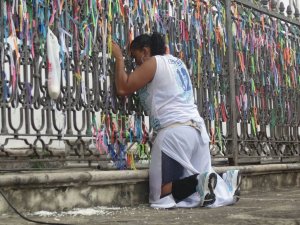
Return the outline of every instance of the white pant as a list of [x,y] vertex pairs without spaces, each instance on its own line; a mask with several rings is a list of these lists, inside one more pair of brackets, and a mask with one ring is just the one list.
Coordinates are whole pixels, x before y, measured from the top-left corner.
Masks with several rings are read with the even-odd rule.
[[[196,193],[176,204],[171,195],[161,199],[160,200],[162,175],[161,170],[161,151],[181,164],[184,168],[184,172],[183,177],[189,176],[196,173],[213,172],[211,165],[211,158],[209,150],[209,138],[204,123],[198,124],[200,131],[190,126],[177,126],[163,129],[158,134],[153,144],[151,154],[151,160],[149,172],[149,184],[150,186],[149,201],[152,207],[164,208],[177,207],[195,207],[199,205],[200,199],[197,193]],[[232,204],[233,200],[233,197],[228,190],[226,184],[218,174],[217,186],[215,190],[216,198],[216,202],[208,207],[215,207]]]

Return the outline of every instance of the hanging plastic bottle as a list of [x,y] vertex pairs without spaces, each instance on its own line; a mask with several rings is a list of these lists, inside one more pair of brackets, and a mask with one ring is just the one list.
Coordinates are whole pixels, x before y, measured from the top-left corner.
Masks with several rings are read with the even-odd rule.
[[61,68],[59,56],[60,48],[57,37],[56,37],[52,31],[48,27],[47,40],[47,50],[48,64],[47,62],[48,70],[48,92],[51,99],[57,99],[60,93],[61,79]]

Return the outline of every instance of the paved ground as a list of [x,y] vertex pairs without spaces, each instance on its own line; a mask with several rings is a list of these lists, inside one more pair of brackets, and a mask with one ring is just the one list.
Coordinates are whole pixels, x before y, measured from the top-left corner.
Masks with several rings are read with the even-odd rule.
[[[151,224],[204,224],[233,225],[231,224],[246,225],[254,224],[269,225],[267,224],[275,225],[279,224],[286,225],[300,225],[300,188],[289,189],[266,192],[257,192],[243,193],[241,200],[236,205],[212,209],[199,208],[189,209],[183,209],[161,210],[153,209],[146,205],[141,205],[137,207],[115,208],[96,208],[85,210],[77,210],[61,213],[39,212],[39,214],[44,216],[30,215],[26,214],[29,218],[41,221],[45,221],[55,223],[64,223],[78,225],[84,224],[88,225],[111,224],[128,224],[132,225]],[[0,225],[25,225],[34,224],[23,220],[17,214],[11,215],[0,215]]]

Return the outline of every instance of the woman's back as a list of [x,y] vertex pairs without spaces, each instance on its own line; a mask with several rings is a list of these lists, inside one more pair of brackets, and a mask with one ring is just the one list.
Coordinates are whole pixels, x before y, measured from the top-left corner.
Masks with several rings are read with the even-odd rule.
[[191,120],[200,121],[200,117],[194,101],[193,89],[190,77],[187,69],[184,63],[180,59],[170,55],[166,55],[160,56],[155,56],[157,66],[155,75],[152,81],[146,86],[138,92],[143,106],[144,108],[150,116],[150,123],[155,130],[160,129],[175,123],[183,123]]

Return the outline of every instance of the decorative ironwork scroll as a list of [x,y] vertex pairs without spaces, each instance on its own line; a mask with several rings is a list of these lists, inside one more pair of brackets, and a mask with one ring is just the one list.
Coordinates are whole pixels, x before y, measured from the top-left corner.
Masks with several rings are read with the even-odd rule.
[[[257,1],[185,0],[168,1],[164,0],[65,0],[5,0],[0,2],[0,47],[1,51],[0,64],[1,71],[0,82],[0,161],[9,164],[15,162],[53,162],[110,160],[117,169],[135,168],[135,161],[147,162],[149,155],[147,117],[140,105],[136,94],[125,97],[116,96],[114,84],[114,62],[111,56],[111,40],[118,42],[123,49],[127,72],[131,71],[134,66],[128,54],[128,46],[136,35],[157,31],[164,34],[169,53],[179,57],[187,64],[195,92],[195,100],[200,112],[206,123],[211,140],[210,148],[213,159],[232,160],[236,163],[299,161],[300,135],[300,76],[299,21],[291,18],[291,13],[284,17],[284,9],[278,13],[274,11],[277,6],[273,1],[263,1],[264,8]],[[59,56],[61,72],[58,98],[51,98],[49,86],[53,80],[49,75],[55,66],[48,60],[47,37],[50,28],[59,42]]]

